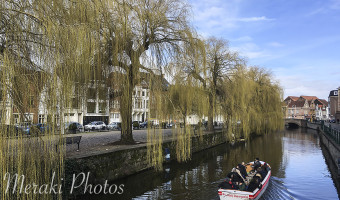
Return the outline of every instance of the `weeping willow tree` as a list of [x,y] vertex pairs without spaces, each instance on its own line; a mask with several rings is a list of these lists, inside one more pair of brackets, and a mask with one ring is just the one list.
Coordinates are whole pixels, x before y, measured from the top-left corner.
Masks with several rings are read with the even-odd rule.
[[[60,1],[48,0],[36,1],[2,1],[0,5],[0,54],[1,76],[1,135],[0,141],[1,159],[0,171],[1,185],[1,199],[62,199],[60,190],[51,193],[47,185],[53,178],[55,184],[61,185],[64,174],[64,166],[65,148],[59,126],[63,127],[63,114],[65,107],[69,105],[75,89],[75,80],[85,84],[91,80],[99,79],[102,74],[101,45],[102,41],[99,22],[103,19],[99,14],[103,4],[99,1],[83,2]],[[39,122],[49,124],[44,130],[31,125],[30,131],[31,136],[27,137],[21,133],[21,127],[17,130],[14,126],[18,119],[26,123],[38,123],[38,114],[42,114],[45,118],[39,118]],[[35,190],[21,191],[19,187],[14,187],[14,176],[17,172],[20,183],[24,179],[24,184],[37,184],[39,188]]]
[[[205,91],[208,98],[208,103],[209,107],[207,115],[208,115],[208,130],[214,130],[214,126],[213,122],[217,107],[216,104],[223,95],[223,86],[231,71],[234,67],[243,62],[237,53],[230,51],[226,41],[222,39],[217,39],[212,37],[205,41],[204,47],[204,51],[200,51],[195,53],[199,59],[195,58],[194,60],[203,60],[204,62],[199,63],[195,63],[186,66],[185,70],[197,80],[201,83],[202,87]],[[199,47],[201,45],[195,45]]]
[[280,105],[282,94],[282,90],[278,84],[274,82],[271,74],[263,69],[255,67],[246,67],[241,65],[234,69],[231,77],[224,85],[224,90],[225,96],[222,103],[222,108],[224,111],[227,131],[226,137],[231,141],[240,138],[244,138],[249,139],[251,134],[258,134],[258,135],[280,129],[283,127],[282,116],[282,111]]
[[131,126],[132,120],[132,103],[133,91],[135,87],[141,79],[146,79],[145,74],[152,74],[151,78],[163,74],[164,68],[171,59],[178,53],[181,48],[181,42],[188,42],[192,36],[192,30],[187,19],[188,15],[188,5],[184,2],[180,0],[168,0],[164,1],[150,0],[135,1],[131,0],[115,0],[112,6],[108,7],[106,13],[108,13],[104,22],[104,30],[108,32],[105,39],[107,42],[105,47],[105,52],[108,58],[108,67],[111,67],[114,74],[115,83],[117,88],[113,95],[120,99],[120,110],[122,121],[121,142],[127,144],[134,143]]
[[[193,82],[193,78],[189,76],[184,79],[175,79],[175,83],[171,87],[169,93],[169,97],[168,101],[169,105],[171,111],[170,112],[177,124],[173,132],[173,138],[176,144],[176,151],[177,161],[181,162],[189,160],[191,157],[191,139],[193,135],[192,127],[187,120],[189,116],[195,115],[199,117],[202,116],[203,110],[206,107],[204,103],[205,94],[200,91],[199,87],[195,86]],[[202,136],[202,131],[199,131],[200,137]]]

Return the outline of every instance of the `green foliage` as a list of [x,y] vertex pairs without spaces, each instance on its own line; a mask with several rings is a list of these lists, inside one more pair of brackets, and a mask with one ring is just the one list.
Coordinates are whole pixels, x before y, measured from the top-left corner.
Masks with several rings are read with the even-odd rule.
[[133,123],[133,127],[139,129],[139,122],[138,121],[134,121]]
[[[259,68],[246,68],[243,60],[236,53],[229,50],[227,41],[211,38],[205,41],[200,39],[190,25],[188,18],[190,9],[186,2],[181,0],[139,0],[112,1],[104,0],[80,1],[31,0],[33,1],[6,1],[0,4],[0,21],[2,25],[0,35],[1,90],[2,110],[7,108],[7,102],[13,102],[13,106],[23,119],[28,120],[25,113],[30,113],[38,107],[40,102],[46,105],[46,110],[52,119],[59,117],[63,125],[63,113],[65,109],[73,106],[79,106],[78,102],[81,98],[87,103],[87,98],[105,100],[107,96],[119,102],[122,121],[120,125],[122,142],[128,144],[134,143],[132,135],[132,109],[133,93],[135,86],[144,82],[148,82],[150,93],[149,98],[150,120],[166,121],[170,118],[178,124],[173,135],[177,141],[176,145],[177,161],[185,161],[190,159],[192,130],[187,121],[188,116],[197,115],[201,120],[203,116],[208,116],[208,128],[212,129],[214,114],[222,113],[226,122],[226,136],[232,139],[240,137],[249,138],[251,133],[260,134],[281,128],[281,90],[278,84],[272,82],[271,74]],[[0,143],[1,157],[1,174],[8,171],[27,174],[27,180],[38,184],[47,182],[51,175],[50,171],[57,171],[58,181],[63,174],[64,148],[56,152],[53,146],[39,137],[33,143],[39,148],[32,148],[21,138],[11,141],[2,135]],[[148,139],[147,152],[149,162],[158,169],[162,169],[163,155],[162,144],[163,138],[161,129],[153,129],[148,125]],[[6,193],[1,189],[2,199],[38,199],[33,196],[17,196]],[[62,135],[54,129],[45,133],[48,141],[57,141]],[[171,76],[171,86],[165,86],[163,78],[164,73]],[[6,115],[7,110],[1,116],[2,125],[13,120]],[[88,111],[95,112],[95,103],[88,103]],[[57,127],[57,121],[51,120],[51,127]],[[101,103],[100,109],[106,108],[106,103]],[[41,199],[52,199],[47,194]],[[108,95],[107,86],[113,91]],[[202,135],[201,127],[198,134]],[[12,158],[15,153],[17,159]]]
[[68,128],[68,129],[72,131],[77,130],[77,125],[75,123],[71,123]]
[[234,74],[231,78],[231,80],[225,83],[225,92],[227,95],[222,103],[222,109],[224,112],[227,126],[226,128],[227,137],[231,140],[242,137],[248,139],[251,134],[257,134],[259,135],[283,128],[281,101],[282,91],[277,83],[273,82],[273,78],[270,73],[261,68],[253,67],[248,68],[240,66],[233,71]]

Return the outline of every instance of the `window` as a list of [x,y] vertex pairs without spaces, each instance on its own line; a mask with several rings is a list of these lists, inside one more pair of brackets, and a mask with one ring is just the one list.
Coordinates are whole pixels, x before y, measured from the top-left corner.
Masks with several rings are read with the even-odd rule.
[[14,114],[14,122],[15,124],[19,124],[20,122],[20,115],[18,114]]
[[115,119],[119,119],[120,115],[119,113],[115,113],[114,116]]
[[99,113],[106,113],[106,102],[102,102],[104,103],[99,103]]
[[54,122],[56,125],[60,125],[60,119],[59,115],[55,115]]
[[96,94],[97,92],[95,88],[88,88],[87,95],[88,99],[96,99]]
[[145,92],[143,90],[142,95],[143,96],[145,96]]
[[95,113],[96,106],[95,102],[87,102],[87,113]]
[[29,104],[28,106],[34,106],[34,96],[30,96],[29,99],[28,105]]
[[45,115],[38,115],[38,123],[44,123],[45,121]]
[[72,98],[72,108],[77,109],[79,109],[79,99],[77,98]]
[[108,90],[106,87],[103,87],[99,88],[98,92],[99,90],[99,99],[104,100],[108,99],[107,98],[107,94]]
[[149,100],[146,100],[146,106],[144,107],[149,108]]

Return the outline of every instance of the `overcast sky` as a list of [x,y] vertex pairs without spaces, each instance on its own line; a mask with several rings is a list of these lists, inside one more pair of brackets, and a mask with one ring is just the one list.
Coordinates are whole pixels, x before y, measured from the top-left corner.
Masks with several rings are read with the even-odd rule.
[[262,67],[272,71],[273,75],[280,83],[284,90],[284,97],[289,95],[294,96],[307,95],[327,99],[330,91],[340,86],[340,0],[189,0],[192,6],[193,16],[193,23],[199,34],[205,37],[214,36],[218,38],[223,38],[229,41],[230,49],[239,51],[242,56],[248,57],[248,65]]

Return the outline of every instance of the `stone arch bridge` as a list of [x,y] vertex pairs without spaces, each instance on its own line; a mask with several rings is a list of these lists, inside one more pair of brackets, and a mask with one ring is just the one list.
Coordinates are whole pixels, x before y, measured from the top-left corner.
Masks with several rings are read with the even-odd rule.
[[302,119],[286,118],[285,121],[285,126],[289,126],[291,127],[296,126],[303,127],[307,127],[307,120],[303,119]]

